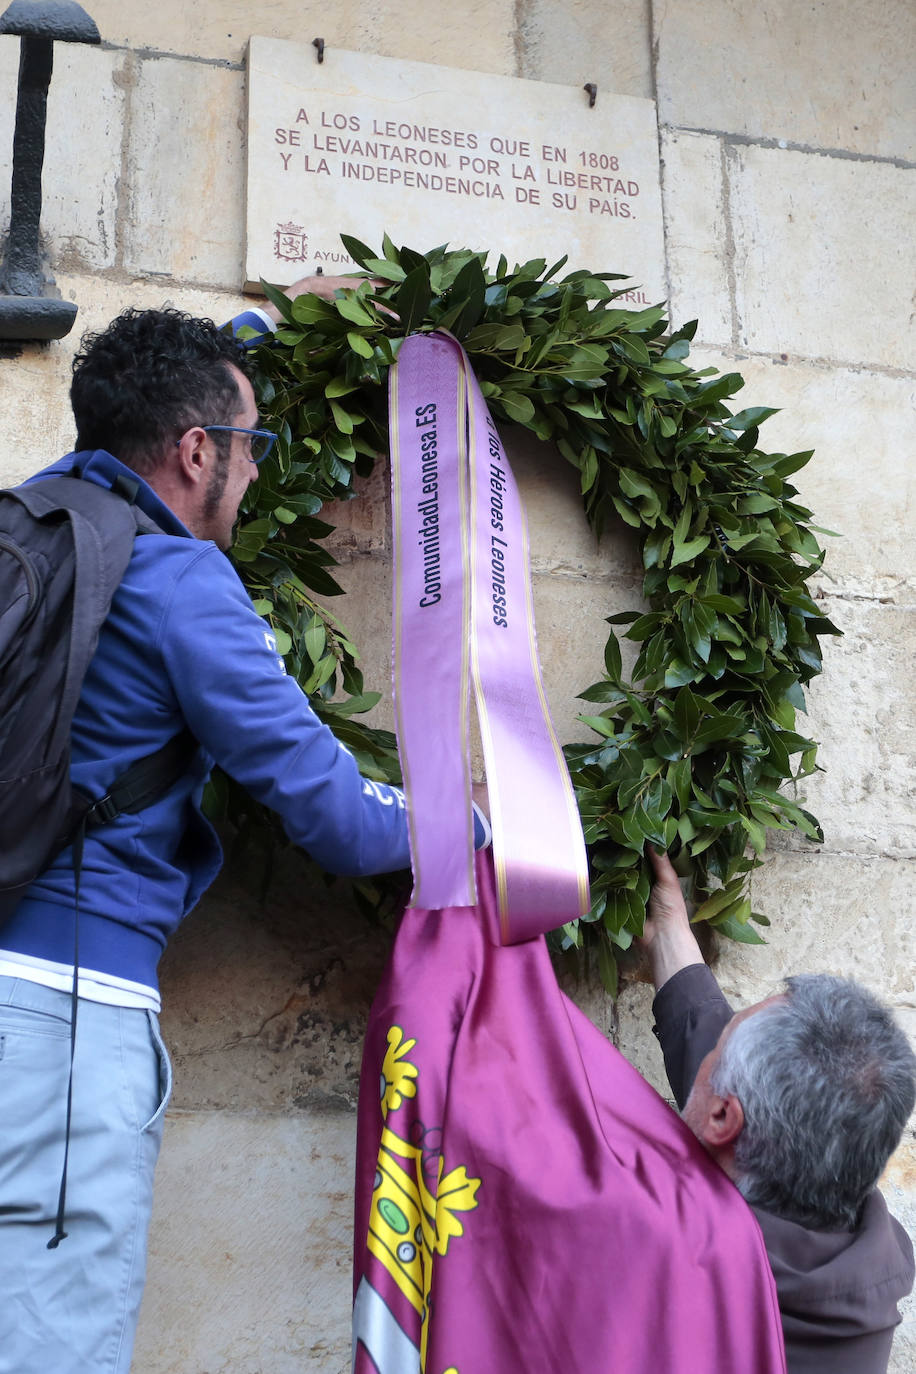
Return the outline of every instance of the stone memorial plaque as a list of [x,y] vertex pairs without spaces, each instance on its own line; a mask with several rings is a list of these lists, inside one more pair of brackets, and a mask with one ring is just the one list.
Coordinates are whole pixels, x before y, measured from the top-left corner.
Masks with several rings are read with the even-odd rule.
[[340,232],[351,234],[380,254],[383,234],[422,252],[440,244],[489,251],[491,266],[503,252],[511,264],[542,256],[551,263],[568,254],[568,267],[628,274],[632,288],[621,303],[639,307],[665,299],[663,238],[655,102],[601,91],[593,108],[583,88],[503,77],[328,48],[320,65],[314,46],[252,36],[249,47],[246,289],[257,290],[260,277],[284,285],[319,268],[330,274],[351,271],[357,266],[342,247]]

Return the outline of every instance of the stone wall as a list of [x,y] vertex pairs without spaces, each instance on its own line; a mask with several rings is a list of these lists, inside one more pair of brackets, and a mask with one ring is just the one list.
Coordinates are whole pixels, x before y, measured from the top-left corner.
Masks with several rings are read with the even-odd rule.
[[[105,40],[99,49],[58,46],[49,109],[43,228],[60,290],[81,307],[73,338],[1,356],[0,477],[12,483],[71,446],[66,394],[68,364],[81,328],[103,324],[124,305],[173,303],[224,319],[240,305],[244,191],[244,48],[251,32],[500,73],[657,99],[670,302],[675,322],[698,316],[697,356],[745,375],[747,403],[782,407],[763,432],[767,446],[818,451],[797,482],[820,523],[838,531],[816,593],[846,636],[826,643],[826,671],[810,693],[810,724],[826,771],[805,784],[807,803],[824,824],[823,847],[788,841],[775,847],[759,877],[756,903],[774,919],[766,949],[723,948],[716,967],[727,993],[742,1006],[767,994],[789,970],[853,973],[888,999],[916,1035],[913,910],[916,809],[913,798],[914,486],[912,407],[916,361],[907,270],[914,208],[912,54],[916,15],[907,0],[766,0],[754,7],[737,0],[464,0],[339,2],[331,12],[311,0],[202,0],[153,6],[86,0]],[[261,876],[245,858],[233,863],[175,941],[163,962],[164,1021],[177,1068],[153,1223],[149,1282],[134,1365],[136,1374],[337,1374],[349,1367],[350,1178],[361,1031],[387,946],[339,891],[286,863],[262,900]],[[633,544],[617,530],[597,549],[584,526],[571,477],[549,452],[511,442],[530,513],[539,637],[551,704],[563,739],[581,736],[568,682],[585,685],[600,674],[603,616],[636,603],[640,574]],[[348,596],[342,615],[362,649],[367,684],[387,684],[390,556],[382,479],[340,514],[335,543]],[[592,989],[572,991],[653,1082],[662,1083],[645,985],[627,985],[615,1010]],[[0,221],[6,221],[17,42],[4,37],[0,50]],[[910,1134],[888,1170],[887,1191],[900,1215],[916,1221],[916,1145]],[[916,1308],[911,1304],[895,1345],[895,1374],[916,1364]]]

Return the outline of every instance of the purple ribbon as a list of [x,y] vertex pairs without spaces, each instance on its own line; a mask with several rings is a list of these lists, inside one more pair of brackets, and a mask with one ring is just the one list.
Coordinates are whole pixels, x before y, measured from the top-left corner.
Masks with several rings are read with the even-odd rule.
[[411,904],[428,907],[465,906],[475,903],[469,755],[468,654],[469,583],[466,485],[462,462],[465,422],[453,347],[445,336],[408,336],[389,375],[390,436],[394,557],[393,669],[396,728],[407,800],[414,885]]
[[394,686],[397,731],[407,797],[415,884],[410,905],[434,909],[475,903],[468,739],[469,680],[473,680],[488,780],[501,936],[504,944],[528,939],[582,915],[589,907],[586,852],[571,782],[550,718],[537,658],[525,517],[509,463],[467,358],[458,342],[444,333],[409,336],[390,375],[392,498],[395,547]]

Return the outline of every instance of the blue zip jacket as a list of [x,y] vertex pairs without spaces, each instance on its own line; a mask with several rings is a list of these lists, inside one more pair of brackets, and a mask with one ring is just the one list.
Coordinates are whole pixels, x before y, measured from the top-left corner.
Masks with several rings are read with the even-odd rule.
[[[232,564],[213,542],[196,540],[142,479],[137,503],[166,533],[139,536],[85,680],[72,728],[72,779],[78,788],[98,798],[132,762],[158,749],[187,725],[201,746],[190,769],[178,784],[151,807],[89,833],[85,846],[80,892],[80,965],[155,988],[157,963],[170,934],[215,877],[223,859],[216,834],[199,810],[203,787],[215,761],[279,816],[290,838],[332,873],[362,875],[409,868],[406,810],[401,790],[363,779],[351,754],[317,718],[298,684],[287,675],[267,623],[258,616]],[[74,872],[69,848],[32,884],[0,937],[5,949],[66,964],[73,963]],[[86,479],[110,487],[119,473],[138,478],[109,453],[99,451],[70,454],[32,480],[78,471]]]

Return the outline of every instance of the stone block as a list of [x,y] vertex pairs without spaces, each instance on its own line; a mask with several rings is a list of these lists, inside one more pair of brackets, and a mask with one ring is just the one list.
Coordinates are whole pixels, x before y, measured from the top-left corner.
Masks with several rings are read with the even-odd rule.
[[730,341],[733,333],[732,311],[728,281],[729,270],[725,194],[724,154],[721,139],[669,129],[661,134],[663,195],[670,316],[675,327],[698,318],[697,339],[709,343]]
[[738,1006],[750,1005],[777,989],[782,978],[796,972],[824,972],[857,979],[894,1008],[905,1030],[916,1043],[916,941],[910,916],[916,889],[916,865],[913,861],[812,853],[772,855],[754,880],[754,905],[772,919],[765,948],[742,946],[722,940],[716,971],[727,997]]
[[[614,582],[599,584],[592,581],[534,574],[533,595],[539,652],[546,694],[555,730],[561,743],[598,741],[599,737],[577,719],[580,714],[596,714],[601,708],[577,699],[576,694],[604,677],[604,648],[608,631],[604,617],[626,609],[640,608],[638,592]],[[629,672],[635,659],[637,646],[623,639],[624,673]]]
[[612,11],[589,0],[572,0],[560,6],[548,0],[525,0],[516,7],[518,30],[519,75],[528,78],[571,84],[597,83],[600,99],[602,91],[654,98],[651,64],[649,17],[646,0],[624,0],[615,4]]
[[823,824],[827,849],[864,855],[885,854],[895,858],[916,858],[916,796],[912,785],[916,770],[916,694],[911,667],[916,646],[916,607],[824,598],[825,611],[845,633],[824,646],[824,674],[813,681],[808,692],[809,716],[799,716],[799,728],[819,742],[818,761],[825,770],[799,783],[798,798]]
[[[3,379],[3,406],[0,412],[0,486],[14,486],[73,448],[75,432],[68,396],[70,350],[66,339],[51,345],[27,344],[19,361],[0,359]],[[85,327],[81,308],[71,338]]]
[[916,44],[916,12],[907,0],[893,0],[876,7],[859,0],[833,0],[828,4],[797,6],[786,0],[752,7],[735,0],[696,0],[689,4],[664,0],[653,6],[660,118],[665,124],[727,132],[891,158],[913,158],[916,147],[911,55]]
[[170,944],[162,963],[163,1029],[175,1066],[174,1107],[181,1109],[224,1109],[244,1111],[292,1111],[355,1105],[365,1021],[388,950],[388,936],[358,913],[343,880],[329,886],[301,854],[291,850],[268,869],[261,852],[231,849],[224,873]]
[[827,553],[822,583],[827,594],[875,597],[888,602],[911,602],[916,563],[910,529],[916,504],[916,465],[907,459],[915,430],[916,392],[912,378],[847,368],[834,368],[717,352],[698,346],[690,356],[695,365],[740,372],[747,385],[735,395],[732,410],[761,404],[779,409],[761,428],[760,445],[765,451],[791,453],[814,449],[813,459],[788,480],[798,489],[800,503],[812,510],[814,523],[838,532],[841,537],[818,536]]
[[254,8],[244,0],[230,0],[189,6],[181,0],[166,0],[154,7],[126,7],[117,0],[97,0],[92,10],[104,41],[123,46],[237,64],[242,64],[249,36],[255,34],[308,43],[319,34],[326,40],[328,52],[337,47],[479,70],[509,73],[514,71],[513,4],[506,0],[488,3],[478,0],[459,6],[437,5],[431,10],[413,0],[385,0],[369,8],[357,0],[339,0],[330,16],[327,7],[313,0],[263,0]]
[[243,74],[217,66],[160,58],[140,61],[132,94],[131,136],[129,145],[127,211],[124,223],[124,265],[129,272],[147,276],[164,275],[186,282],[233,287],[241,286],[244,205]]
[[382,691],[382,700],[368,715],[357,717],[376,727],[391,730],[395,727],[391,700],[392,592],[392,568],[389,556],[376,553],[371,556],[353,555],[338,567],[329,569],[347,594],[342,597],[320,598],[325,607],[340,621],[359,653],[358,665],[363,673],[366,690]]
[[291,1117],[221,1113],[169,1114],[157,1177],[147,1283],[132,1367],[133,1374],[267,1374],[340,1374],[349,1369],[352,1235],[352,1184],[355,1154],[355,1116],[344,1111]]
[[729,149],[730,211],[734,237],[734,274],[739,343],[760,352],[803,356],[845,364],[912,370],[916,364],[916,336],[909,317],[910,233],[916,207],[916,174],[890,165],[788,151],[734,146]]
[[650,984],[640,981],[625,981],[622,986],[616,1005],[617,1013],[617,1044],[624,1055],[673,1107],[674,1100],[665,1075],[663,1056],[657,1040],[652,1031],[652,1004],[654,992]]
[[541,442],[519,426],[500,426],[501,433],[527,515],[532,569],[536,572],[577,579],[616,580],[641,585],[642,568],[636,532],[614,516],[600,541],[596,538],[587,521],[580,492],[580,476],[552,444]]
[[355,556],[373,553],[386,554],[389,547],[390,478],[387,461],[378,459],[369,478],[357,479],[354,489],[355,494],[351,500],[328,503],[321,511],[319,518],[334,526],[334,531],[325,541],[327,549],[340,561],[345,563]]
[[[54,46],[54,68],[48,97],[40,231],[53,275],[110,268],[115,265],[118,184],[125,113],[122,83],[125,55],[85,45],[61,43]],[[0,88],[6,94],[0,102],[0,225],[5,233],[9,221],[12,148],[20,43],[7,35],[0,40]]]

